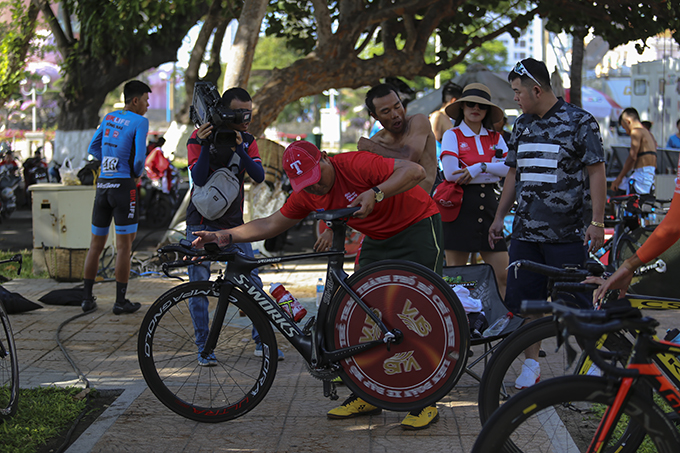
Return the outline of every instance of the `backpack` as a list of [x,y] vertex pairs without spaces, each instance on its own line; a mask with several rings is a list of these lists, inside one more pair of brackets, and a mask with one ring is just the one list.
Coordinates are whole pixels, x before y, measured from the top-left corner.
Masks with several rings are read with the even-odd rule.
[[98,178],[101,166],[101,162],[97,160],[94,160],[89,162],[78,171],[77,177],[80,181],[80,185],[94,185]]
[[[240,182],[236,174],[240,160],[240,158],[235,152],[227,168],[221,168],[213,172],[203,186],[199,186],[195,185],[191,196],[191,200],[198,211],[203,217],[209,220],[214,220],[223,216],[231,205],[237,198],[240,192]],[[235,165],[236,169],[232,170]]]

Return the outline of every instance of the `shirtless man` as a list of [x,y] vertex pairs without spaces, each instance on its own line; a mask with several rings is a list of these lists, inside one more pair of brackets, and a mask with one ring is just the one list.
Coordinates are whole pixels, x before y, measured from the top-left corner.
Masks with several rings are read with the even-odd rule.
[[[650,194],[654,183],[656,166],[656,150],[655,141],[649,130],[647,130],[641,123],[637,109],[630,107],[624,110],[619,118],[619,123],[631,138],[631,145],[629,154],[620,173],[611,184],[610,188],[614,191],[620,190],[629,191],[629,181],[633,180],[632,189],[638,194]],[[632,170],[630,177],[626,177],[627,173]]]
[[424,114],[418,114],[407,117],[395,87],[388,84],[380,84],[370,89],[366,96],[366,105],[372,117],[381,123],[385,127],[370,139],[363,137],[359,139],[357,146],[359,151],[369,151],[388,158],[394,158],[408,160],[420,164],[426,172],[426,178],[418,184],[429,194],[431,194],[437,172],[436,141],[428,119]]
[[440,109],[432,113],[429,118],[433,132],[438,143],[441,144],[442,139],[445,132],[453,127],[453,124],[450,117],[446,114],[445,109],[446,107],[456,101],[462,94],[462,88],[458,85],[450,81],[442,87],[442,105]]

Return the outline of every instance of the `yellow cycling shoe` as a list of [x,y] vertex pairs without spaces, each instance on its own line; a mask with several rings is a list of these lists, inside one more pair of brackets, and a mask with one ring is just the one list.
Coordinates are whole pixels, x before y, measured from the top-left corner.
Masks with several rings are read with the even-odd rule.
[[364,415],[379,415],[383,410],[366,402],[360,398],[352,394],[342,405],[328,412],[326,417],[333,419],[344,419]]
[[411,411],[402,421],[401,425],[404,429],[411,430],[419,430],[428,428],[432,424],[438,421],[439,417],[438,411],[435,406],[428,406],[420,410]]

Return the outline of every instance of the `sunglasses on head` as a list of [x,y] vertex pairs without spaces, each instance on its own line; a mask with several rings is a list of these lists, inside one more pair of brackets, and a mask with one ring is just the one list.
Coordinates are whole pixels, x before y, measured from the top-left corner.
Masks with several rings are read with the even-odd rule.
[[521,76],[527,76],[537,84],[540,86],[542,85],[526,68],[522,63],[521,61],[518,61],[516,65],[513,69],[513,72],[515,72]]
[[466,100],[465,105],[469,108],[473,108],[476,106],[478,106],[480,110],[486,110],[490,107],[488,105],[480,103],[467,101]]

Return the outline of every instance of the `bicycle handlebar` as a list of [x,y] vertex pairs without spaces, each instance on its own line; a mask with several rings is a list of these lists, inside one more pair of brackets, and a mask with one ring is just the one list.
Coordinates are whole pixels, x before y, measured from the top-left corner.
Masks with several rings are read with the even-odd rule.
[[23,257],[20,253],[19,254],[15,254],[12,258],[0,261],[0,264],[4,264],[12,262],[17,262],[19,265],[17,273],[17,275],[20,275],[22,267]]
[[559,268],[527,260],[518,260],[512,263],[511,263],[509,267],[515,267],[515,269],[523,268],[526,270],[538,273],[558,280],[567,281],[580,281],[593,274],[592,270],[577,268]]
[[[622,369],[608,363],[602,356],[602,352],[597,349],[596,343],[603,335],[624,330],[634,330],[646,334],[655,334],[655,329],[660,324],[655,319],[648,317],[642,317],[641,312],[627,304],[613,304],[601,310],[587,310],[569,307],[556,302],[538,301],[523,301],[521,307],[522,313],[543,313],[552,312],[554,318],[558,324],[558,336],[573,335],[583,340],[584,348],[593,362],[602,370],[612,375],[622,377],[639,377],[639,369]],[[566,347],[571,348],[565,340]]]
[[[169,253],[179,253],[186,257],[196,258],[198,259],[186,260],[188,259],[166,262],[162,264],[163,271],[167,274],[167,270],[171,268],[182,267],[197,264],[206,261],[233,261],[236,253],[238,253],[236,246],[231,243],[231,237],[228,245],[224,248],[220,248],[216,243],[205,243],[203,249],[197,249],[192,247],[192,242],[183,238],[179,243],[165,245],[157,250],[157,254],[162,255]],[[314,212],[309,215],[309,218],[329,222],[335,221],[345,223],[348,218],[362,207],[349,207],[338,209]]]
[[590,283],[570,282],[556,282],[553,286],[554,289],[559,292],[582,292],[595,291],[600,285]]

